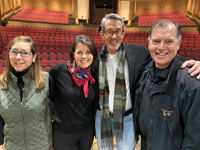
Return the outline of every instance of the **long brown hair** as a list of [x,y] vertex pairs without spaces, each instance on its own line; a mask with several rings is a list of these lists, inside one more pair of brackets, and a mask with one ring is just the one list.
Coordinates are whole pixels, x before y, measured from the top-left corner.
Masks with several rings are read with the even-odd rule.
[[[39,60],[37,49],[35,44],[31,38],[26,36],[18,36],[11,40],[8,44],[8,50],[15,44],[19,42],[25,42],[30,43],[31,47],[31,51],[34,56],[36,53],[36,59],[35,61],[30,68],[28,72],[30,78],[36,82],[35,89],[40,90],[44,88],[45,86],[45,76],[43,72],[42,70],[41,72],[40,58]],[[10,74],[12,66],[11,65],[9,57],[9,53],[7,56],[7,62],[5,70],[2,75],[0,79],[0,84],[2,89],[8,89],[8,84],[10,80]]]

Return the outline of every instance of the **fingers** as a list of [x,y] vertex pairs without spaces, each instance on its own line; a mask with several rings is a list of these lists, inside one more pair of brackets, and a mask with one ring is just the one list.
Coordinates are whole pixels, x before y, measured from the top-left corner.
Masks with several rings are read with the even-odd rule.
[[188,74],[189,72],[191,76],[199,75],[197,77],[197,79],[200,79],[200,62],[198,61],[196,61],[192,67],[192,69],[191,67],[188,71]]
[[[186,61],[183,63],[181,67],[182,69],[186,67],[187,65],[189,67],[194,65],[195,63],[195,61],[193,60],[190,60]],[[194,70],[193,69],[193,71],[194,71]]]

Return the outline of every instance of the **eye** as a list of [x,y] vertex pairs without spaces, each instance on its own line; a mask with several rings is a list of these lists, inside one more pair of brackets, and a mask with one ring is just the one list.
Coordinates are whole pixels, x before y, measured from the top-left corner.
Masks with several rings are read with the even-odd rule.
[[108,34],[112,34],[114,32],[112,30],[108,30],[106,31]]
[[174,43],[172,42],[174,41],[169,41],[171,40],[165,42],[168,44]]
[[80,51],[78,51],[77,54],[82,54],[82,52]]
[[152,41],[154,44],[158,44],[160,42],[158,40],[154,40]]
[[118,34],[121,33],[121,32],[122,31],[118,30],[114,33]]
[[19,53],[15,50],[14,50],[9,51],[13,54],[16,54]]
[[24,55],[29,55],[29,52],[27,51],[22,51],[21,54]]

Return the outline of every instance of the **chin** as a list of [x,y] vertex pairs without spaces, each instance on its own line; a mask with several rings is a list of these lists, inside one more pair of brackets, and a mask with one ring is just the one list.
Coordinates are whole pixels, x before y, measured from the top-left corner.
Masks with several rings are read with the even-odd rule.
[[17,68],[14,69],[18,72],[22,72],[24,70],[26,69],[21,68],[23,69]]

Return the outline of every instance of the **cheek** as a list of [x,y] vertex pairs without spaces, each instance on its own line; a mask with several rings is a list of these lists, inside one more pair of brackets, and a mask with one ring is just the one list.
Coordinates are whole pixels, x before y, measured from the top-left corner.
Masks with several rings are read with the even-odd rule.
[[74,59],[77,61],[80,60],[80,57],[76,55],[74,55]]
[[9,57],[9,58],[11,65],[14,63],[14,58],[13,57]]

